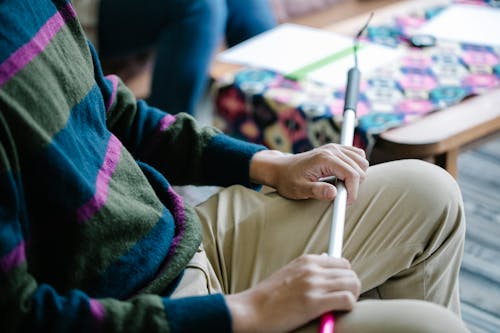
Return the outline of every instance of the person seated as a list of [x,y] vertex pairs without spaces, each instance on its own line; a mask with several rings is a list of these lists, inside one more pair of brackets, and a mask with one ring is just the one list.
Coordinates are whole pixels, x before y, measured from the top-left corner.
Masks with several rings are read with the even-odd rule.
[[[325,312],[336,311],[336,332],[468,332],[461,320],[458,283],[465,228],[462,199],[456,181],[442,169],[425,162],[413,160],[397,161],[370,167],[362,150],[332,143],[295,156],[234,139],[210,127],[200,128],[189,114],[172,115],[136,99],[117,76],[103,76],[95,49],[87,42],[70,0],[7,0],[0,5],[0,332],[196,332],[282,332],[300,329],[310,332],[317,331],[317,318]],[[336,195],[336,186],[318,179],[334,175],[345,182],[350,204],[346,215],[344,259],[326,256],[332,201]],[[198,207],[189,207],[171,186],[179,184],[213,184],[227,187]],[[257,191],[261,184],[276,189],[267,193]]]
[[[172,114],[183,112],[195,114],[196,108],[207,86],[210,66],[214,55],[224,38],[229,47],[274,27],[276,23],[268,0],[204,0],[188,1],[134,0],[72,0],[89,38],[98,46],[99,57],[113,68],[122,67],[127,63],[140,63],[145,61],[153,48],[155,52],[151,90],[148,99],[149,104],[167,111]],[[130,69],[131,75],[138,70]],[[134,66],[143,71],[143,66]],[[135,61],[130,60],[135,55]]]

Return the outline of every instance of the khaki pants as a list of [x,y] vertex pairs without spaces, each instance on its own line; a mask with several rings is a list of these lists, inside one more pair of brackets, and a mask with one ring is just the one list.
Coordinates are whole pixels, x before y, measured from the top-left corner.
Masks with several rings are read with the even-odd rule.
[[[351,312],[337,316],[336,332],[460,332],[466,330],[459,318],[458,276],[462,255],[465,229],[462,200],[457,184],[445,171],[428,163],[413,160],[386,163],[370,167],[367,179],[362,183],[358,200],[348,207],[345,226],[343,252],[362,282],[362,299]],[[313,200],[296,201],[284,199],[275,192],[263,194],[238,186],[233,186],[222,191],[196,208],[204,229],[203,248],[194,257],[174,297],[217,292],[235,293],[249,288],[303,253],[322,253],[327,251],[332,211],[332,203]],[[306,332],[317,332],[317,321],[303,327]],[[437,306],[419,299],[442,305]]]

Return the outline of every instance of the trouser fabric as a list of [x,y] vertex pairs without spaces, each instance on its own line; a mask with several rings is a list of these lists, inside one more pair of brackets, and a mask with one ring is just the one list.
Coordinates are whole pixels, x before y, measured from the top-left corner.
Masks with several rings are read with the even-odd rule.
[[[429,163],[413,160],[403,160],[370,167],[367,178],[361,185],[358,200],[347,208],[343,249],[343,256],[348,259],[362,282],[361,300],[351,312],[337,315],[337,332],[420,332],[461,332],[467,330],[459,318],[460,312],[458,277],[463,250],[465,227],[462,199],[456,182],[446,171]],[[332,203],[315,200],[298,201],[285,199],[275,192],[259,193],[237,185],[222,191],[196,208],[204,230],[203,247],[193,260],[195,267],[181,284],[184,295],[192,294],[187,280],[198,281],[199,289],[193,294],[220,292],[229,294],[248,289],[301,254],[312,253],[320,254],[327,251],[332,212]],[[317,331],[317,321],[301,329],[306,332]]]

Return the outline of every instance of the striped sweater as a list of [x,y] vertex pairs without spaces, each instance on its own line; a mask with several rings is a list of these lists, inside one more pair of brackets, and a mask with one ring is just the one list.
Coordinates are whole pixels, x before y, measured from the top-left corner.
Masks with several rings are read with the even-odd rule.
[[169,298],[185,267],[201,242],[201,229],[196,215],[172,189],[167,179],[173,184],[241,185],[250,186],[249,165],[253,153],[264,148],[232,139],[211,128],[199,128],[193,119],[186,115],[172,116],[137,100],[116,76],[103,77],[93,46],[87,43],[70,2],[62,0],[0,0],[0,332],[25,331],[50,332],[119,332],[187,332],[201,329],[212,332],[231,331],[231,318],[222,294],[176,299]]

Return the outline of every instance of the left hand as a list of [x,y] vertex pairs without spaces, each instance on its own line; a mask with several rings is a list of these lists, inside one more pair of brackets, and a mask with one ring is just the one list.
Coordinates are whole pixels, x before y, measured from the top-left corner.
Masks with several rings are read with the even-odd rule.
[[347,190],[348,205],[356,200],[358,193],[359,185],[366,176],[366,171],[369,165],[363,150],[358,148],[331,143],[300,154],[284,154],[278,151],[269,150],[256,153],[251,160],[250,169],[250,178],[253,182],[273,187],[283,196],[292,199],[304,199],[313,198],[323,200],[333,200],[336,195],[336,189],[334,185],[326,182],[319,181],[319,179],[333,175],[344,182]]

